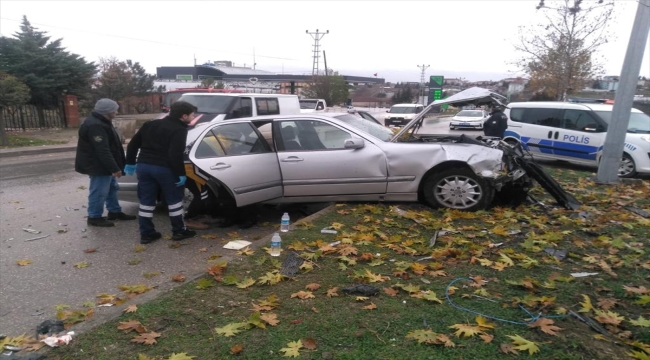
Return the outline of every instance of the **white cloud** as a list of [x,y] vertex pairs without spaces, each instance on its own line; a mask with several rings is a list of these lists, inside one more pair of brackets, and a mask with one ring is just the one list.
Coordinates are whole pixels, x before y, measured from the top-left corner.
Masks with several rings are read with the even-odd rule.
[[[519,26],[539,22],[542,16],[534,10],[539,0],[498,1],[276,1],[199,1],[0,1],[0,33],[7,37],[19,30],[19,21],[24,14],[32,24],[55,38],[61,37],[68,50],[95,61],[100,57],[112,56],[139,61],[150,73],[160,66],[192,66],[195,55],[199,64],[209,60],[232,60],[238,65],[253,65],[253,50],[258,69],[290,73],[311,73],[312,39],[304,30],[331,30],[321,41],[321,49],[326,51],[328,66],[346,74],[371,76],[376,73],[390,81],[419,81],[420,73],[417,65],[428,64],[427,75],[443,75],[447,77],[462,77],[472,80],[487,80],[510,76],[509,72],[517,69],[507,63],[518,57],[512,46]],[[620,73],[636,8],[636,1],[621,1],[616,3],[618,18],[611,28],[615,36],[601,51],[607,60],[605,68],[608,75]],[[642,69],[642,75],[650,76],[649,45]]]

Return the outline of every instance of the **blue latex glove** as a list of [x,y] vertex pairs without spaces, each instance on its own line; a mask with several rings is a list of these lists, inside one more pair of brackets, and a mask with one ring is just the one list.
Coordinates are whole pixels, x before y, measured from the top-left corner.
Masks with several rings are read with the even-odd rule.
[[124,169],[124,173],[127,175],[133,175],[136,171],[136,169],[137,165],[129,165],[127,164]]
[[179,176],[179,182],[175,183],[176,186],[179,187],[184,185],[187,179],[187,177],[185,176]]

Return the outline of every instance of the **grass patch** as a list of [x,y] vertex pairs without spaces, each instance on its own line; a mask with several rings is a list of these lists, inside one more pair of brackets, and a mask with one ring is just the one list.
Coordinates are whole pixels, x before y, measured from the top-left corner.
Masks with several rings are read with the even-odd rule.
[[38,139],[26,137],[18,136],[8,135],[9,146],[4,146],[0,148],[8,148],[23,147],[34,146],[55,145],[66,144],[68,141],[58,141],[42,139]]
[[[283,235],[283,253],[279,259],[270,257],[262,247],[234,256],[226,266],[214,266],[219,260],[206,263],[207,276],[184,285],[130,313],[75,338],[69,345],[50,351],[48,359],[135,359],[140,353],[151,359],[168,359],[173,354],[185,353],[198,359],[281,358],[292,342],[299,341],[298,357],[306,359],[479,359],[514,358],[513,349],[526,358],[532,350],[539,359],[619,359],[637,353],[639,359],[650,354],[650,332],[644,320],[650,318],[649,283],[650,257],[645,249],[650,222],[622,208],[628,204],[649,210],[650,181],[601,187],[588,180],[589,173],[569,170],[552,170],[555,177],[583,203],[582,209],[574,212],[555,207],[522,206],[516,209],[502,208],[473,213],[431,209],[417,205],[340,204],[332,211]],[[130,342],[138,333],[118,330],[119,323],[137,319],[150,332],[161,334],[151,346]],[[306,260],[294,279],[276,275],[287,255],[294,250]],[[362,299],[344,293],[342,288],[363,283],[379,288],[379,294]],[[551,319],[559,329],[556,336],[526,325],[534,315]],[[606,336],[568,315],[570,310],[592,319]],[[566,259],[558,260],[544,249],[566,250]],[[535,190],[535,197],[550,205],[553,201],[540,190]],[[428,245],[439,228],[452,231],[438,236],[433,248]],[[571,272],[596,272],[595,276],[572,278]],[[336,236],[319,232],[325,226],[338,229]],[[530,342],[515,344],[510,336],[518,336]],[[224,336],[229,328],[239,331],[232,336]],[[477,315],[491,317],[486,325]]]

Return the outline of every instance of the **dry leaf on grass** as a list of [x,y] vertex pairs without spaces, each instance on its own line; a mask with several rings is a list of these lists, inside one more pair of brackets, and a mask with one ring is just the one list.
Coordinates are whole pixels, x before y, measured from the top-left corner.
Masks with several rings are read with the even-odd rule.
[[177,274],[172,277],[172,281],[177,282],[184,282],[186,279],[186,277],[181,274]]
[[117,328],[126,332],[135,331],[139,333],[143,333],[147,331],[147,330],[139,321],[135,320],[131,320],[124,322],[120,322]]
[[315,339],[311,338],[306,338],[308,339],[303,339],[302,342],[303,347],[309,350],[313,350],[317,349],[317,347]]
[[387,287],[382,289],[386,294],[392,297],[395,297],[399,292],[399,290]]
[[137,305],[133,304],[131,305],[130,305],[124,309],[124,313],[132,313],[136,311],[137,311],[138,308]]
[[230,348],[230,352],[235,355],[236,355],[242,352],[243,350],[243,346],[240,344],[236,344],[238,345],[235,345]]
[[305,286],[305,287],[307,290],[314,291],[318,290],[321,286],[320,284],[316,283],[312,283]]
[[557,331],[563,330],[564,329],[558,327],[558,326],[553,325],[554,323],[555,322],[551,319],[545,318],[539,318],[534,322],[528,325],[531,328],[538,328],[543,332],[547,334],[555,336],[557,335]]
[[291,294],[291,298],[297,297],[303,300],[311,298],[315,298],[315,297],[312,292],[308,291],[301,291]]
[[375,304],[371,302],[369,305],[362,307],[362,309],[366,310],[370,310],[377,309],[377,306]]
[[339,296],[337,292],[338,292],[339,288],[338,287],[334,287],[327,290],[327,297],[335,297]]
[[132,339],[131,338],[131,342],[139,343],[141,344],[148,345],[152,345],[156,343],[157,343],[156,338],[160,337],[162,335],[159,333],[153,332],[150,332],[146,333],[142,333]]

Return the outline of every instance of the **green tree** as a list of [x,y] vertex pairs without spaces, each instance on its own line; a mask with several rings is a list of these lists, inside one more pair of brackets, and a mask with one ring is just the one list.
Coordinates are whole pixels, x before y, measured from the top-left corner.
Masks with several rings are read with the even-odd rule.
[[214,87],[216,89],[224,89],[225,87],[224,83],[222,81],[218,81]]
[[3,114],[5,108],[11,106],[22,105],[28,102],[30,98],[30,92],[29,87],[15,77],[8,74],[0,72],[0,146],[8,146],[8,140],[6,132],[6,126]]
[[28,86],[31,94],[30,103],[37,106],[42,120],[42,108],[47,107],[57,107],[63,94],[73,94],[79,97],[89,94],[93,76],[96,72],[96,65],[80,56],[69,52],[61,46],[62,38],[51,41],[46,32],[37,31],[24,16],[19,32],[15,33],[13,37],[0,37],[0,71],[13,75]]
[[349,94],[349,85],[345,82],[344,77],[329,69],[329,76],[322,75],[314,76],[311,83],[303,90],[302,94],[309,98],[313,98],[324,99],[328,105],[340,104],[345,102],[348,98]]
[[215,84],[215,78],[213,77],[204,77],[201,82],[200,87],[205,88],[209,88],[214,86]]
[[397,90],[399,91],[393,96],[392,101],[393,104],[407,103],[411,103],[413,102],[413,98],[415,94],[409,85],[405,85],[401,90]]
[[123,100],[131,96],[140,95],[154,91],[154,85],[155,75],[147,74],[144,68],[137,62],[131,60],[121,61],[113,57],[108,58],[101,58],[99,66],[100,70],[95,84],[94,95],[96,99],[103,98],[109,98],[118,101]]
[[609,23],[612,17],[614,2],[601,0],[597,2],[590,2],[588,6],[583,6],[583,0],[565,0],[554,2],[549,7],[541,0],[537,9],[543,11],[547,21],[541,24],[521,27],[518,41],[513,47],[524,55],[514,64],[530,77],[530,88],[535,92],[541,92],[558,100],[564,100],[570,92],[584,88],[598,74],[602,72],[602,68],[595,56],[599,47],[607,42],[607,32]]

